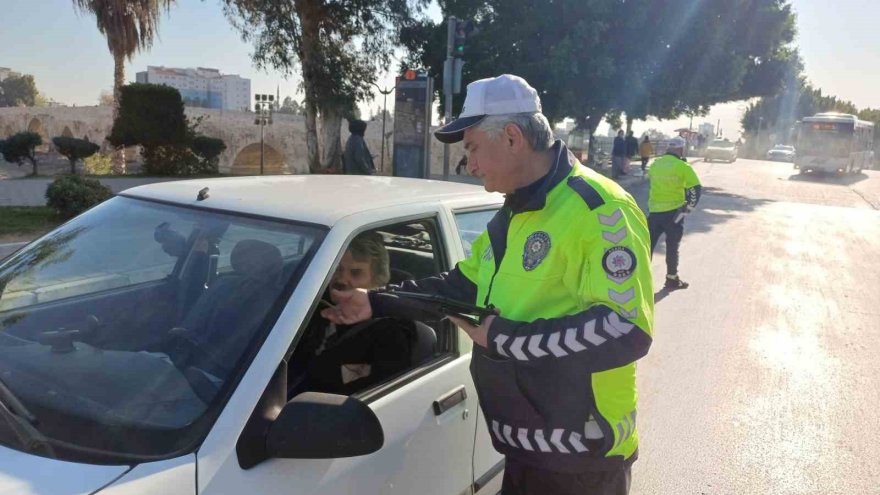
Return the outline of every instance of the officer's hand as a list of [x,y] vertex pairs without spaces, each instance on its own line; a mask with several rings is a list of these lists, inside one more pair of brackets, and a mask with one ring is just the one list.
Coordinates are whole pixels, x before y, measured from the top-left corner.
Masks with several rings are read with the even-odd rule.
[[488,345],[488,332],[490,327],[496,316],[494,315],[490,315],[484,319],[482,323],[478,326],[474,326],[468,321],[452,316],[448,317],[452,322],[465,331],[476,344],[486,348]]
[[349,325],[358,323],[372,318],[372,309],[370,305],[366,290],[362,289],[356,289],[343,291],[332,289],[330,293],[331,298],[336,305],[321,311],[321,315],[328,320],[336,324],[342,324]]

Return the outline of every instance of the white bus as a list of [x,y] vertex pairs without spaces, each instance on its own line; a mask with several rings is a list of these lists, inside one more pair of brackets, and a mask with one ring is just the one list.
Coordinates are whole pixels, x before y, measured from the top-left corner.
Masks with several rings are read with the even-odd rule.
[[819,113],[814,116],[805,118],[800,122],[794,167],[801,173],[809,171],[839,173],[859,172],[865,168],[871,168],[874,160],[873,142],[874,138],[874,123],[860,120],[854,115],[838,113]]

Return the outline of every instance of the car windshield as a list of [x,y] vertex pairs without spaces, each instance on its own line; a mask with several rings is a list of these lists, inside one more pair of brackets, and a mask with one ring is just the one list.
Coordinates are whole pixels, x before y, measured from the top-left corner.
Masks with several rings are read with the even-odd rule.
[[[277,316],[326,230],[320,227],[173,206],[118,196],[74,219],[15,254],[0,265],[0,380],[37,419],[38,432],[47,437],[56,458],[127,464],[132,458],[169,455],[193,444],[206,429]],[[0,442],[13,448],[26,449],[5,423],[0,425]]]
[[778,145],[773,148],[773,151],[794,151],[794,147],[782,145]]

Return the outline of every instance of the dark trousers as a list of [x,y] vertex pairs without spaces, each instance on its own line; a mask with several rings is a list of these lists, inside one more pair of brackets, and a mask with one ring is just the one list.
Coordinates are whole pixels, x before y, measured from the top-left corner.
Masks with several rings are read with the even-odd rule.
[[575,474],[569,473],[560,473],[534,468],[508,458],[505,462],[505,469],[502,486],[501,495],[628,495],[631,483],[631,466],[627,465],[611,471],[593,471]]
[[643,174],[646,172],[646,167],[649,160],[649,157],[643,156],[641,158],[641,167]]
[[651,250],[652,256],[661,235],[666,233],[666,253],[667,275],[677,275],[678,271],[679,257],[679,248],[683,235],[683,219],[676,223],[675,220],[680,213],[679,209],[673,211],[658,213],[650,213],[648,217],[648,222],[651,244]]

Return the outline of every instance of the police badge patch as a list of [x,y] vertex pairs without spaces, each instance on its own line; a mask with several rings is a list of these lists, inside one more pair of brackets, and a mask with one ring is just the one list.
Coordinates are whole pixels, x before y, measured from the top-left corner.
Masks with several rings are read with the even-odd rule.
[[612,277],[618,279],[623,279],[629,277],[633,272],[636,266],[636,258],[633,252],[626,247],[620,246],[610,248],[606,251],[603,257],[602,262],[603,267],[607,274]]
[[551,241],[550,236],[546,232],[538,231],[530,235],[526,240],[523,253],[523,267],[526,271],[530,271],[536,268],[544,259],[547,255],[551,246]]

